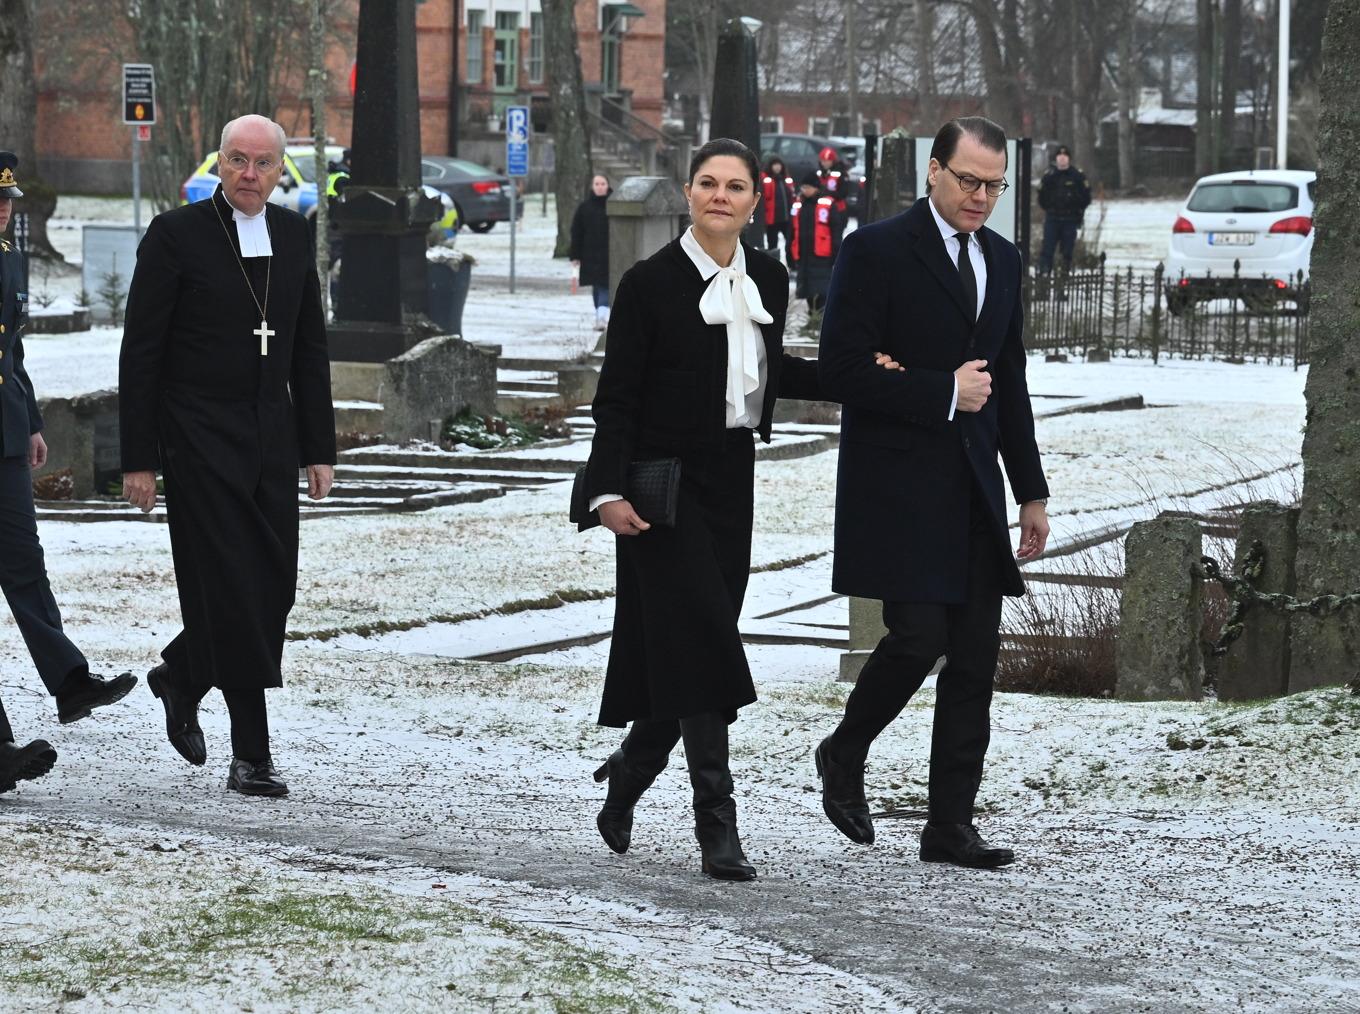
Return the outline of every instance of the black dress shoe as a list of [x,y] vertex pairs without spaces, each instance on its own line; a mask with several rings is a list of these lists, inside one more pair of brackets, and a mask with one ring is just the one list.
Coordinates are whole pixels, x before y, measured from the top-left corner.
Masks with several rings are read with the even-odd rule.
[[286,796],[289,791],[287,784],[280,778],[273,766],[270,757],[259,761],[250,761],[233,758],[230,767],[226,788],[246,795],[272,797]]
[[824,811],[835,827],[853,842],[866,845],[874,843],[874,830],[864,790],[864,764],[849,765],[841,764],[831,757],[828,747],[829,737],[819,744],[814,754],[817,771],[823,783],[822,800]]
[[171,744],[182,757],[193,765],[203,765],[206,761],[206,749],[204,737],[198,719],[199,700],[190,692],[186,692],[171,676],[168,664],[162,662],[147,673],[147,683],[153,694],[162,702],[165,712],[167,736]]
[[129,671],[107,679],[96,674],[84,673],[70,676],[56,696],[60,724],[69,724],[89,716],[93,709],[112,704],[126,696],[136,684],[137,678]]
[[937,823],[932,821],[926,824],[921,836],[920,859],[926,862],[943,862],[971,868],[991,869],[1007,865],[1015,861],[1014,853],[1009,849],[990,846],[982,839],[974,826],[970,824]]
[[57,752],[46,740],[37,739],[20,748],[11,741],[0,742],[0,793],[14,790],[18,781],[36,779],[51,772],[57,758]]

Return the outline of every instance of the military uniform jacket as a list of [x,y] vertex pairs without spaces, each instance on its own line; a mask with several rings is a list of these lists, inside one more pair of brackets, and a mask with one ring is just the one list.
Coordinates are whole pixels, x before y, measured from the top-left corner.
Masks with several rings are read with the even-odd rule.
[[27,455],[31,435],[42,430],[43,424],[31,383],[25,368],[22,335],[28,322],[27,307],[28,294],[23,289],[23,255],[7,242],[0,239],[0,420],[3,424],[3,457]]
[[1039,205],[1054,222],[1079,222],[1083,219],[1085,210],[1091,202],[1090,184],[1083,172],[1072,165],[1065,171],[1050,166],[1040,181]]

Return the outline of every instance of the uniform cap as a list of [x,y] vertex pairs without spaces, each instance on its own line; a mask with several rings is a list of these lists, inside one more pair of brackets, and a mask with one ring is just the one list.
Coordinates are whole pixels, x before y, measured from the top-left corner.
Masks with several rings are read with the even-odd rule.
[[10,151],[0,151],[0,198],[14,198],[23,196],[23,192],[19,188],[14,173],[18,163],[17,155]]
[[1060,145],[1055,153],[1055,157],[1058,155],[1066,155],[1071,156],[1070,149],[1065,145]]
[[822,148],[818,156],[820,160],[836,161],[837,155],[835,150],[829,146]]

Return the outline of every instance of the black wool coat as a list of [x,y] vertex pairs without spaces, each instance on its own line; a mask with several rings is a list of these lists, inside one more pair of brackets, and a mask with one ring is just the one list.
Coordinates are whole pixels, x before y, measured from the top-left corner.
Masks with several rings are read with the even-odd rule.
[[[822,386],[828,397],[843,402],[832,588],[839,593],[888,601],[960,604],[967,600],[970,503],[976,489],[991,520],[991,540],[1003,563],[1002,584],[1006,595],[1022,595],[1024,588],[1009,542],[999,452],[1017,503],[1048,497],[1026,383],[1020,294],[1021,264],[1016,247],[985,226],[978,233],[988,268],[984,306],[976,324],[967,313],[962,285],[925,198],[898,216],[860,228],[846,237],[834,269],[822,326],[819,365]],[[954,387],[953,372],[966,361],[984,359],[992,376],[992,395],[979,413],[958,412],[947,420]],[[874,351],[888,352],[907,372],[884,371],[871,360]]]
[[[298,470],[301,465],[335,463],[336,454],[325,324],[307,223],[299,214],[270,204],[266,212],[273,257],[240,260],[236,229],[219,187],[212,198],[156,215],[140,244],[128,300],[120,363],[121,454],[123,471],[163,470],[174,562],[193,683],[229,688],[281,686],[280,664],[286,621],[296,590],[298,534]],[[242,271],[243,264],[261,300],[268,285],[267,318],[272,329],[267,356],[260,352],[259,315]]]
[[23,289],[23,255],[6,241],[0,239],[0,420],[3,432],[2,457],[27,456],[30,436],[42,430],[43,424],[31,382],[25,368],[22,335],[28,322],[27,307],[28,295]]
[[[713,710],[731,714],[756,698],[736,623],[749,571],[753,491],[753,444],[749,430],[726,430],[727,335],[725,326],[705,324],[698,307],[707,285],[677,240],[630,268],[618,285],[607,333],[606,354],[592,411],[596,425],[586,476],[588,496],[625,492],[630,460],[679,456],[683,479],[676,527],[616,538],[618,584],[614,633],[599,722],[618,727],[638,718],[673,719]],[[745,244],[746,268],[774,322],[760,326],[767,359],[767,383],[756,437],[769,442],[775,398],[822,398],[815,362],[783,354],[782,339],[788,300],[788,275],[782,264]]]
[[569,260],[579,261],[579,284],[583,286],[609,285],[609,230],[606,209],[608,194],[601,196],[591,194],[577,208],[572,219]]

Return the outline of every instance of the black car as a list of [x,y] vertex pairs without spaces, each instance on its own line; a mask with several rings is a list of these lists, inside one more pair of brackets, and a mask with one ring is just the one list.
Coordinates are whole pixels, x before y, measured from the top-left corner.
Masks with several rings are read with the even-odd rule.
[[[855,144],[836,142],[829,138],[805,134],[777,133],[761,135],[761,153],[762,163],[767,162],[772,155],[780,158],[796,184],[810,172],[820,169],[819,153],[825,148],[829,147],[836,151],[840,160],[849,168],[858,161],[859,149]],[[848,215],[858,217],[861,204],[863,185],[862,173],[850,173],[852,185],[847,191],[845,197]]]
[[[514,184],[511,179],[470,161],[446,156],[424,155],[421,164],[422,183],[449,195],[456,204],[460,223],[479,233],[488,232],[497,222],[510,220],[510,191]],[[519,203],[516,218],[523,217],[523,202]]]

